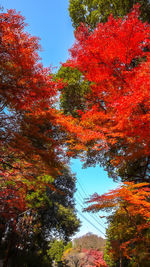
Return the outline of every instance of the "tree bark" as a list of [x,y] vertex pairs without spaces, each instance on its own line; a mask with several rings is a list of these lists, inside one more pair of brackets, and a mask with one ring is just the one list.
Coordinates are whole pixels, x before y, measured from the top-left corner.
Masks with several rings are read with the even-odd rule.
[[11,246],[11,240],[9,240],[9,241],[6,252],[3,263],[3,267],[8,267],[8,263],[10,250]]

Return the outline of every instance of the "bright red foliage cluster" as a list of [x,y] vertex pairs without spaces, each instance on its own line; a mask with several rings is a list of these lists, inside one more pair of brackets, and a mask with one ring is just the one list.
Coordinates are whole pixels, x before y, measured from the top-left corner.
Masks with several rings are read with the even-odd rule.
[[[74,130],[77,137],[80,143],[85,144],[91,140],[95,141],[94,149],[102,149],[115,144],[119,141],[122,146],[125,145],[129,148],[126,151],[126,156],[130,156],[134,153],[138,155],[149,155],[150,137],[149,133],[150,131],[150,56],[150,41],[149,37],[150,33],[150,27],[147,23],[143,23],[138,18],[138,5],[132,12],[122,19],[115,19],[111,16],[106,24],[100,23],[92,33],[83,24],[76,30],[76,41],[72,49],[70,50],[71,56],[70,62],[65,64],[74,68],[77,67],[83,74],[84,78],[90,82],[90,89],[91,91],[87,97],[87,109],[81,114],[80,127]],[[72,125],[70,128],[72,132]]]
[[42,64],[39,61],[38,50],[40,49],[39,40],[37,37],[33,37],[24,31],[26,25],[22,16],[18,13],[13,10],[8,10],[8,13],[1,13],[0,17],[1,31],[1,36],[0,57],[2,72],[0,73],[1,79],[1,87],[0,91],[2,99],[5,105],[7,105],[16,109],[23,109],[27,110],[32,108],[39,103],[43,106],[40,107],[49,107],[53,102],[53,98],[56,94],[56,83],[52,80],[52,76],[49,68],[43,68]]
[[107,267],[106,263],[103,258],[103,252],[102,252],[98,250],[90,249],[91,250],[83,249],[82,252],[85,253],[84,259],[82,259],[81,264],[81,266],[85,266],[90,267],[90,266],[99,267]]

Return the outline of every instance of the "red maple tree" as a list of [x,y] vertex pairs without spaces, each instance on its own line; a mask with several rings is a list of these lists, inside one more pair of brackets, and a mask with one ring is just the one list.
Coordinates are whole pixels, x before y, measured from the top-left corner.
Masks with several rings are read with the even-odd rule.
[[6,221],[13,220],[14,226],[19,214],[27,210],[28,204],[26,197],[28,193],[38,190],[44,191],[48,185],[52,190],[56,190],[47,179],[43,179],[46,175],[55,177],[61,172],[61,168],[64,162],[63,158],[64,152],[62,148],[64,137],[64,133],[60,130],[61,126],[57,122],[57,118],[60,116],[55,106],[57,95],[57,89],[62,87],[62,83],[54,81],[50,68],[44,68],[40,61],[38,53],[40,47],[38,38],[32,36],[25,31],[25,26],[24,17],[19,13],[14,10],[9,10],[5,13],[0,13],[0,37],[1,41],[0,48],[0,117],[0,170],[0,180],[1,184],[0,191],[0,211],[1,215]]
[[105,149],[106,151],[110,147],[119,145],[119,150],[120,156],[114,158],[113,163],[117,165],[121,161],[126,158],[130,159],[149,155],[150,135],[150,111],[149,104],[150,94],[149,90],[150,82],[150,55],[149,51],[150,41],[149,37],[150,31],[150,27],[148,23],[144,23],[138,18],[139,12],[137,5],[125,18],[115,19],[110,15],[108,22],[98,24],[96,29],[92,32],[82,24],[75,33],[76,41],[71,50],[71,60],[64,65],[79,69],[83,75],[83,78],[89,81],[90,87],[90,93],[86,96],[87,100],[86,108],[84,112],[79,111],[80,115],[80,121],[68,117],[68,125],[65,120],[64,123],[77,139],[77,145],[72,141],[71,145],[78,150],[86,150],[89,143],[94,143],[93,149],[98,150]]
[[85,254],[82,260],[81,261],[81,266],[85,266],[90,267],[90,266],[99,267],[107,267],[107,265],[103,258],[103,252],[102,252],[98,250],[91,249],[87,250],[88,249],[84,249],[81,251]]
[[[69,115],[67,120],[62,121],[70,132],[71,138],[68,143],[73,152],[76,150],[84,154],[91,148],[95,157],[97,151],[112,153],[110,163],[119,170],[125,166],[126,169],[129,162],[140,161],[142,157],[146,159],[146,167],[149,173],[150,139],[150,57],[150,25],[142,22],[139,18],[139,8],[138,4],[126,17],[115,19],[111,16],[105,24],[101,23],[97,25],[96,29],[92,31],[82,24],[75,32],[76,42],[70,50],[71,56],[70,60],[64,65],[76,68],[82,73],[84,79],[89,81],[90,92],[86,96],[86,103],[84,111],[79,111],[79,118],[73,119]],[[91,198],[91,202],[97,202],[86,209],[89,211],[97,211],[101,209],[108,209],[116,207],[116,212],[126,215],[131,223],[135,227],[134,236],[125,243],[122,242],[122,248],[126,257],[130,256],[134,250],[131,246],[136,243],[140,244],[140,240],[148,244],[147,239],[147,235],[143,233],[148,231],[150,214],[149,211],[149,184],[132,184],[127,185],[125,184],[120,188],[102,196],[95,195]],[[144,172],[140,178],[143,181],[150,182]],[[134,182],[134,173],[132,179]],[[142,219],[137,220],[138,217]]]

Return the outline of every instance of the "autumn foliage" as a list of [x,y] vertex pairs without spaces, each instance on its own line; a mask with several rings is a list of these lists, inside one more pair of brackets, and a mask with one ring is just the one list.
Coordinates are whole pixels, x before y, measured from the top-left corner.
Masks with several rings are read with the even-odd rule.
[[68,266],[73,266],[75,265],[81,267],[79,266],[92,267],[90,266],[99,267],[107,267],[107,265],[103,258],[103,252],[98,250],[99,249],[92,249],[94,248],[89,249],[85,249],[83,248],[82,250],[75,248],[71,248],[67,250],[66,250],[63,255],[63,261],[70,265]]
[[86,254],[85,255],[82,261],[81,266],[86,266],[89,267],[87,266],[91,267],[89,266],[100,267],[107,267],[107,266],[103,258],[103,252],[96,250],[92,249],[88,250],[84,249],[81,251]]
[[97,150],[106,149],[112,146],[117,146],[119,141],[120,153],[120,158],[114,158],[114,164],[117,165],[118,161],[125,157],[130,158],[140,157],[141,154],[147,156],[149,155],[149,146],[150,142],[149,133],[150,129],[149,112],[149,94],[150,60],[149,51],[150,39],[149,41],[150,28],[149,24],[141,22],[138,18],[138,6],[123,19],[115,19],[110,15],[108,22],[98,24],[96,29],[92,32],[82,24],[75,32],[76,40],[74,46],[70,49],[71,57],[70,61],[66,65],[80,70],[83,75],[83,78],[89,81],[91,92],[86,96],[87,100],[87,104],[85,110],[80,112],[81,117],[78,128],[73,126],[79,122],[73,122],[70,131],[74,128],[75,135],[81,144],[73,147],[81,150],[85,144],[94,143],[93,148]]
[[129,175],[129,167],[131,173],[132,165],[137,164],[137,173],[133,171],[133,176],[129,178],[133,183],[123,184],[120,188],[102,196],[94,195],[89,202],[91,204],[86,210],[96,212],[99,210],[114,210],[113,217],[117,216],[122,219],[125,218],[126,224],[130,224],[129,231],[122,226],[121,230],[123,238],[120,242],[118,233],[118,242],[115,250],[118,254],[120,250],[124,257],[130,258],[133,254],[138,263],[140,262],[138,254],[140,241],[148,254],[149,247],[148,243],[149,237],[149,222],[150,214],[149,193],[150,149],[150,86],[150,24],[142,22],[139,18],[139,7],[137,4],[132,11],[123,18],[114,19],[111,15],[105,24],[99,23],[93,31],[82,24],[75,32],[76,42],[70,50],[71,58],[64,66],[78,69],[82,74],[84,80],[89,82],[89,91],[85,96],[86,102],[84,110],[78,110],[79,118],[73,119],[70,115],[63,123],[71,134],[71,138],[68,144],[70,149],[68,154],[80,153],[84,157],[91,150],[91,157],[108,153],[109,159],[107,163],[112,165],[119,173],[123,172],[123,176],[125,181],[125,174]]
[[[8,10],[8,13],[1,13],[0,19],[1,25],[1,45],[0,50],[1,66],[2,70],[1,74],[1,92],[3,103],[4,104],[19,110],[22,109],[28,110],[32,108],[39,102],[42,106],[49,107],[53,102],[52,98],[56,93],[56,84],[52,80],[52,76],[49,69],[43,67],[39,61],[39,57],[38,52],[40,48],[39,39],[28,34],[24,29],[26,25],[24,21],[24,17],[18,13],[13,10]],[[46,101],[50,98],[48,102]]]
[[[5,241],[8,247],[4,260],[4,265],[7,266],[10,250],[20,247],[26,248],[28,238],[30,240],[29,245],[35,230],[36,233],[41,226],[39,220],[39,212],[43,207],[46,213],[50,205],[52,206],[50,192],[54,192],[57,214],[53,214],[52,218],[58,217],[61,222],[58,232],[62,235],[67,236],[71,235],[79,224],[73,209],[74,204],[71,200],[74,192],[75,180],[64,167],[66,161],[65,157],[64,142],[66,138],[66,134],[57,121],[60,115],[56,108],[57,98],[57,90],[62,88],[62,83],[54,80],[53,75],[50,68],[44,68],[40,61],[38,53],[40,48],[39,39],[28,34],[25,30],[26,25],[21,14],[12,9],[0,14],[0,37],[1,41],[0,46],[0,109],[0,218],[0,241],[6,235]],[[74,221],[71,228],[66,231],[66,225],[63,221],[63,216],[65,212],[70,216],[67,222]],[[64,182],[62,187],[60,180],[64,178]],[[54,179],[60,184],[55,186]],[[51,227],[56,228],[51,221]],[[28,223],[28,218],[31,218],[30,223]],[[60,206],[59,199],[62,199]],[[68,192],[68,183],[70,183]],[[51,206],[51,212],[54,212]],[[18,235],[20,239],[16,239]],[[64,168],[66,171],[64,175]],[[61,187],[62,190],[57,189]]]
[[[121,187],[111,191],[103,195],[94,194],[88,202],[89,206],[86,210],[89,211],[96,212],[100,210],[109,211],[109,213],[111,208],[114,214],[113,217],[117,227],[113,234],[118,234],[118,240],[112,240],[112,249],[110,252],[117,256],[116,258],[120,256],[119,251],[121,250],[123,256],[131,259],[134,255],[137,259],[140,253],[139,249],[140,245],[145,247],[145,252],[146,250],[148,254],[149,246],[149,238],[150,220],[149,222],[150,214],[150,201],[149,203],[150,193],[149,184],[143,183],[139,184],[129,183],[124,183]],[[147,261],[149,258],[147,255]]]
[[145,225],[143,224],[139,226],[137,223],[136,228],[137,232],[140,237],[140,231],[150,226],[148,220],[150,216],[150,202],[149,204],[150,190],[148,184],[140,183],[142,184],[126,183],[119,188],[111,191],[110,192],[100,196],[98,194],[94,194],[88,202],[89,203],[94,203],[85,210],[91,211],[90,210],[94,211],[102,210],[106,210],[110,208],[113,208],[120,211],[121,210],[129,216],[129,221],[131,217],[133,218],[138,216],[142,217],[145,221]]
[[[38,53],[40,47],[38,38],[30,36],[25,30],[24,18],[13,10],[0,14],[0,117],[0,213],[1,217],[0,224],[0,230],[1,240],[9,227],[10,234],[18,231],[17,227],[23,218],[19,219],[30,207],[32,220],[37,212],[37,206],[42,208],[42,199],[39,206],[35,204],[40,196],[50,189],[50,194],[55,192],[63,194],[61,190],[57,190],[52,181],[56,177],[60,179],[67,157],[81,153],[84,157],[90,150],[94,151],[94,157],[99,153],[109,153],[109,163],[119,171],[123,169],[125,175],[130,164],[130,170],[134,162],[139,163],[143,172],[138,181],[131,177],[132,183],[125,183],[119,188],[101,196],[96,194],[91,197],[87,211],[113,210],[112,221],[113,226],[119,221],[119,226],[115,232],[117,239],[112,241],[112,251],[117,259],[120,252],[124,258],[131,259],[133,254],[137,260],[141,245],[146,247],[145,253],[149,254],[150,200],[150,193],[148,176],[150,169],[150,53],[150,25],[139,20],[139,6],[137,5],[128,15],[123,18],[114,19],[111,15],[105,24],[99,23],[94,31],[82,24],[75,32],[76,42],[70,50],[70,60],[65,63],[64,67],[77,69],[76,76],[82,81],[82,91],[76,94],[77,100],[71,114],[75,114],[75,118],[65,115],[57,109],[58,89],[63,91],[63,84],[52,75],[50,68],[44,68],[40,61]],[[93,266],[106,266],[99,251],[91,250],[83,252],[87,259],[92,261]],[[63,206],[59,205],[60,219],[64,212]],[[4,263],[7,267],[9,253],[7,253]],[[124,224],[120,224],[120,218],[124,220]],[[124,232],[126,224],[130,227]],[[64,106],[68,105],[63,98]],[[145,170],[141,167],[145,164]],[[142,183],[137,183],[141,179]],[[141,262],[138,258],[137,263]]]
[[[12,10],[7,13],[1,13],[0,18],[1,29],[0,64],[1,71],[0,74],[1,114],[0,112],[1,134],[0,146],[1,152],[1,156],[0,160],[1,168],[1,215],[9,218],[9,219],[17,216],[26,209],[26,203],[25,198],[27,189],[27,185],[24,178],[31,177],[30,171],[32,163],[27,160],[27,154],[29,146],[29,141],[26,137],[22,135],[21,124],[24,123],[24,118],[28,109],[28,116],[29,114],[29,110],[32,110],[34,105],[34,99],[38,101],[40,89],[40,80],[43,85],[42,78],[44,82],[44,75],[41,74],[42,66],[37,64],[38,58],[37,50],[39,49],[38,39],[33,37],[24,32],[24,25],[25,27],[24,19],[21,15]],[[43,97],[45,89],[42,84],[43,90]]]

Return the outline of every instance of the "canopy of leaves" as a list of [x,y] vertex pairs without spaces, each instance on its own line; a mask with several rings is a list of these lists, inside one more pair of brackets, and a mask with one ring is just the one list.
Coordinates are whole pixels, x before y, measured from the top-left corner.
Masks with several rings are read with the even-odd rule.
[[[133,255],[138,263],[141,260],[145,261],[145,257],[149,259],[147,254],[149,249],[149,232],[150,224],[149,220],[150,216],[150,202],[149,204],[150,190],[148,184],[140,183],[142,184],[126,183],[126,184],[117,189],[113,190],[108,193],[101,196],[97,194],[93,195],[89,201],[90,205],[86,210],[89,211],[96,212],[100,210],[113,211],[113,216],[108,217],[109,223],[109,228],[108,232],[111,237],[112,234],[112,238],[109,237],[108,239],[111,244],[111,248],[109,248],[109,252],[113,254],[114,260],[118,260],[120,256],[120,251],[125,258],[132,259]],[[140,248],[146,256],[141,259],[139,254]]]
[[56,75],[57,79],[63,79],[64,86],[60,93],[60,108],[63,109],[64,114],[68,115],[72,115],[74,117],[79,117],[78,110],[80,110],[84,111],[86,102],[85,97],[89,90],[89,82],[85,80],[83,80],[83,77],[79,70],[70,68],[71,67],[65,67],[61,66],[61,67]]
[[141,9],[141,17],[143,21],[150,21],[150,4],[148,0],[70,0],[69,11],[69,13],[73,23],[73,27],[76,28],[82,23],[88,25],[93,29],[96,27],[97,23],[102,22],[106,22],[110,14],[113,14],[114,17],[121,17],[127,14],[136,3],[139,3],[141,6],[140,11]]
[[[109,217],[109,224],[106,235],[107,235],[105,254],[104,258],[108,265],[109,266],[119,266],[121,260],[123,266],[135,266],[139,264],[139,265],[148,267],[150,263],[149,255],[148,253],[149,247],[149,243],[150,233],[148,228],[146,231],[143,231],[143,236],[144,237],[139,240],[138,239],[131,244],[128,243],[129,241],[134,239],[137,234],[136,230],[132,222],[125,215],[125,214],[120,213],[118,217],[118,212],[112,216]],[[139,219],[137,216],[137,222],[135,219],[135,222],[139,223]]]
[[[101,147],[101,151],[98,151],[96,147],[93,146],[93,140],[89,141],[86,146],[86,149],[81,143],[77,145],[77,140],[73,140],[68,143],[76,143],[76,147],[81,151],[86,150],[86,155],[84,167],[99,164],[107,171],[109,176],[116,180],[121,177],[122,181],[128,180],[129,181],[135,180],[137,182],[144,182],[148,180],[149,174],[149,157],[145,156],[141,157],[142,153],[138,153],[138,155],[133,158],[131,150],[129,153],[131,153],[131,157],[125,160],[124,161],[122,155],[126,154],[126,151],[128,146],[129,140],[124,144],[123,144],[121,139],[115,146],[111,145],[107,151]],[[149,1],[98,1],[74,0],[70,0],[70,5],[69,7],[70,15],[72,19],[75,29],[83,23],[89,26],[89,31],[93,31],[97,24],[98,23],[107,21],[109,15],[112,13],[114,17],[122,17],[128,13],[135,3],[140,3],[140,12],[141,10],[140,19],[142,18],[142,21],[149,21],[150,15],[150,6]],[[61,106],[64,110],[65,114],[70,114],[75,117],[80,117],[82,113],[78,112],[79,106],[81,106],[80,110],[82,111],[86,110],[88,105],[86,100],[91,99],[91,80],[86,83],[89,85],[88,91],[84,92],[81,88],[84,80],[87,81],[88,78],[83,79],[83,73],[82,75],[82,80],[76,76],[76,82],[74,83],[78,89],[77,92],[77,96],[74,86],[66,86],[61,92],[62,106]],[[141,60],[137,57],[132,59],[130,69],[136,67]],[[96,104],[98,101],[104,108],[105,102],[104,104],[103,98],[98,100],[96,95],[94,100]],[[70,81],[72,74],[73,70],[69,70],[67,75],[66,80]],[[114,45],[116,49],[115,54],[119,51],[115,44],[123,38],[118,36],[119,38],[115,40]],[[119,159],[121,155],[122,161],[114,165],[114,160],[115,158]],[[77,154],[73,148],[72,151],[72,156]],[[132,34],[132,29],[131,31],[127,27],[126,31]],[[98,50],[94,48],[95,44],[93,44],[92,52]],[[84,131],[85,135],[92,135],[92,132],[88,133]],[[126,43],[129,39],[129,47],[130,45],[130,35],[128,39],[127,35]],[[74,95],[73,99],[68,97],[68,95]],[[103,36],[103,32],[99,32],[99,36]],[[79,101],[79,94],[81,97],[81,91],[83,94]],[[107,45],[102,48],[107,50]],[[97,61],[99,56],[95,54]],[[85,40],[86,38],[87,30],[85,33]],[[75,54],[79,51],[74,50]],[[150,74],[147,72],[147,78]],[[78,30],[82,34],[82,30]],[[72,110],[76,110],[75,114]],[[86,63],[91,65],[91,62]],[[112,49],[112,55],[114,52]],[[116,55],[116,61],[118,60]],[[81,132],[81,129],[78,130]],[[110,39],[108,43],[110,43]]]
[[57,120],[61,116],[56,107],[58,88],[62,88],[62,83],[54,80],[50,68],[44,68],[39,61],[38,51],[40,47],[38,38],[30,36],[25,30],[26,25],[22,16],[14,10],[8,10],[8,13],[0,13],[0,102],[0,179],[0,231],[1,245],[4,249],[4,266],[7,266],[10,257],[12,260],[12,255],[21,255],[23,251],[27,255],[30,250],[35,251],[35,255],[39,255],[39,242],[42,250],[45,254],[46,238],[53,235],[54,231],[64,239],[68,238],[79,228],[79,222],[76,217],[74,205],[73,195],[75,191],[75,179],[64,165],[66,162],[64,145],[66,138],[66,134]]
[[41,231],[45,238],[46,239],[53,239],[57,237],[63,240],[67,240],[78,230],[80,223],[76,216],[74,198],[74,194],[76,190],[75,183],[76,179],[70,172],[67,168],[62,169],[62,173],[55,178],[52,184],[56,190],[53,190],[47,186],[47,188],[45,196],[41,196],[44,198],[44,204],[39,210],[39,214],[42,226]]
[[48,251],[48,255],[49,255],[51,259],[55,260],[55,262],[57,262],[61,261],[61,260],[63,253],[64,249],[64,245],[63,241],[59,241],[55,240],[55,241],[49,244],[50,247]]
[[61,136],[56,121],[56,111],[53,107],[57,90],[56,82],[52,81],[52,76],[49,69],[44,69],[42,65],[39,61],[38,51],[40,47],[37,38],[31,36],[25,32],[25,27],[24,18],[13,10],[10,10],[6,13],[0,13],[0,36],[1,40],[0,49],[0,106],[0,148],[1,152],[0,159],[0,175],[1,185],[0,212],[2,217],[8,221],[13,218],[15,224],[18,215],[26,210],[28,205],[25,198],[28,191],[45,190],[46,186],[45,182],[40,181],[39,177],[48,174],[54,176],[58,174],[57,169],[61,167],[60,158],[60,144],[57,135]]
[[[132,162],[142,162],[141,155],[143,156],[145,166],[149,166],[149,128],[150,124],[149,119],[149,101],[150,97],[149,92],[149,49],[148,51],[150,26],[146,23],[142,23],[138,18],[138,6],[130,14],[123,19],[115,19],[111,16],[106,24],[98,24],[97,28],[91,33],[83,24],[76,32],[76,41],[71,51],[71,60],[66,65],[80,70],[86,80],[90,81],[90,91],[84,112],[80,112],[81,118],[72,122],[72,118],[68,118],[68,125],[65,120],[64,123],[76,139],[70,141],[70,147],[78,149],[80,152],[92,150],[95,158],[96,151],[104,153],[104,157],[108,155],[109,159],[109,163],[118,168],[121,173],[128,163],[132,166]],[[106,153],[110,151],[111,155]]]
[[[10,254],[9,259],[16,262],[17,256],[20,263],[20,260],[30,262],[30,251],[33,250],[36,256],[40,253],[41,260],[45,255],[50,261],[54,260],[47,253],[49,241],[53,243],[55,238],[61,239],[63,242],[67,240],[78,230],[79,226],[79,221],[76,216],[74,205],[74,201],[73,197],[75,190],[75,178],[66,167],[60,175],[54,179],[48,176],[42,179],[48,184],[48,180],[52,186],[56,189],[54,190],[47,186],[47,188],[45,192],[39,188],[35,191],[27,192],[26,198],[29,204],[28,211],[21,214],[17,217],[15,222],[6,220],[1,222],[1,226],[3,226],[2,235],[3,240],[2,244],[1,249],[5,254],[5,247],[10,241],[11,246],[9,253]],[[13,228],[15,224],[15,232]],[[1,255],[3,259],[4,255]]]

